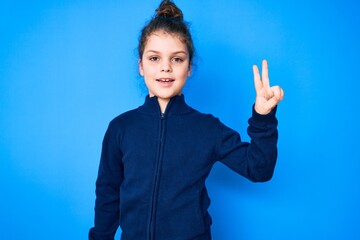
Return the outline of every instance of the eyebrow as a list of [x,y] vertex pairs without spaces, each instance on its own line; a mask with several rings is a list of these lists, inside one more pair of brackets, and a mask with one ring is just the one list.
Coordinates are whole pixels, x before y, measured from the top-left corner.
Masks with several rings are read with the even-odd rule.
[[[177,54],[182,53],[187,55],[187,52],[185,51],[175,51],[177,52],[172,52],[172,54]],[[158,54],[161,52],[154,50],[149,50],[145,52],[147,53],[151,52],[149,53],[154,53]]]

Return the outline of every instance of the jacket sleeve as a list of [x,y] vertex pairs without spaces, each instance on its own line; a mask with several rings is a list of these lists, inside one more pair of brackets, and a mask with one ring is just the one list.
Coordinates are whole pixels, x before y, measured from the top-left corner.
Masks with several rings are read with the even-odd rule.
[[89,230],[89,240],[113,240],[119,224],[119,207],[120,195],[119,197],[120,186],[124,178],[122,160],[122,154],[119,148],[119,139],[111,124],[110,123],[103,140],[101,156],[96,185],[95,217],[95,226]]
[[272,178],[277,158],[277,145],[278,135],[277,126],[278,122],[275,116],[276,112],[276,106],[269,114],[265,115],[258,114],[253,107],[252,116],[248,121],[249,125],[247,132],[251,139],[250,143],[241,141],[240,135],[235,131],[220,123],[220,132],[221,137],[218,146],[218,152],[220,156],[220,161],[239,174],[254,182],[264,182],[269,180]]

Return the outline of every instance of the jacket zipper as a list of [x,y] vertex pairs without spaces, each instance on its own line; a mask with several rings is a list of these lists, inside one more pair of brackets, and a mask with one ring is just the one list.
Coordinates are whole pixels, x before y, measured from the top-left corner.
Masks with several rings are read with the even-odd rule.
[[163,152],[164,145],[165,125],[166,120],[165,117],[166,117],[165,113],[161,113],[160,120],[159,143],[156,162],[155,170],[154,185],[152,193],[151,204],[150,216],[149,227],[149,240],[153,240],[154,239],[155,227],[155,223],[156,209],[157,211],[156,205],[158,194],[160,178],[160,173],[162,164]]

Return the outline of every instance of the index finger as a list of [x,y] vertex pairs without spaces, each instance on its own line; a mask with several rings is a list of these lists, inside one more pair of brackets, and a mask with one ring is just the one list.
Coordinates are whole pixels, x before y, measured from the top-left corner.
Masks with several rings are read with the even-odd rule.
[[263,83],[261,82],[259,70],[257,66],[255,65],[253,65],[254,82],[256,92],[257,92],[263,87]]

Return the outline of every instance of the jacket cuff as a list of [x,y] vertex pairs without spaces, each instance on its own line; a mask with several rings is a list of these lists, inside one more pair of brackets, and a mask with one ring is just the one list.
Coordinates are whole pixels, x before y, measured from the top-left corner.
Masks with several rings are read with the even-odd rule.
[[262,126],[267,125],[270,123],[274,123],[277,125],[276,113],[277,111],[277,106],[276,106],[267,114],[261,114],[256,112],[255,107],[255,103],[252,108],[252,116],[250,122],[255,126]]

